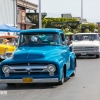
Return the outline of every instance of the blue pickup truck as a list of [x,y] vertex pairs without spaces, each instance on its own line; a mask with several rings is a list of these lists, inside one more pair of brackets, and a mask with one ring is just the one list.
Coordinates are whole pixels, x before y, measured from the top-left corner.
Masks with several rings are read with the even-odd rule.
[[72,50],[72,45],[68,45],[67,40],[66,42],[65,36],[62,30],[60,29],[53,29],[45,28],[43,29],[30,29],[21,31],[18,45],[17,49],[14,52],[11,58],[5,60],[1,62],[0,67],[0,83],[7,83],[8,86],[16,85],[14,84],[16,83],[54,83],[52,82],[59,83],[60,86],[61,85],[64,83],[64,79],[69,77],[71,76],[75,76],[76,66],[76,57],[73,51]]

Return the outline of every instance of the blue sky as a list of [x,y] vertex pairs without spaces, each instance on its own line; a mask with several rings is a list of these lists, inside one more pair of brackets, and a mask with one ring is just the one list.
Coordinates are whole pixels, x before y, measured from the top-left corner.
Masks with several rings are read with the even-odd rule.
[[[42,4],[41,2],[42,12],[45,12],[49,15],[46,17],[61,17],[61,14],[64,13],[71,13],[73,17],[80,17],[81,15],[81,0],[41,0]],[[84,4],[83,2],[83,18],[86,18],[88,22],[100,22],[100,0],[83,0]],[[38,0],[27,0],[30,1],[34,3],[38,4]]]

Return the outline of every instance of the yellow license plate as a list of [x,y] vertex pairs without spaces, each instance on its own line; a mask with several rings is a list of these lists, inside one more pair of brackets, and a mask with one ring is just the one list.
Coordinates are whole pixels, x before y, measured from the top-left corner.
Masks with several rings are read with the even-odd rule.
[[23,78],[23,83],[32,83],[33,81],[33,79],[31,78]]

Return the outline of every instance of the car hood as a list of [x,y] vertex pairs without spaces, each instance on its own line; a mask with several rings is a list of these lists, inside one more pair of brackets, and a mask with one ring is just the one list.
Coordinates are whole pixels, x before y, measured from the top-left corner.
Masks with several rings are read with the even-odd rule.
[[73,43],[73,46],[99,46],[99,41],[73,41],[72,45]]
[[41,59],[46,58],[44,59],[48,58],[46,59],[51,58],[54,56],[60,55],[58,54],[61,52],[58,52],[60,48],[61,47],[55,46],[46,46],[42,47],[43,46],[39,47],[21,47],[19,48],[14,52],[13,59]]
[[5,48],[6,47],[10,47],[10,45],[2,44],[0,44],[0,47]]

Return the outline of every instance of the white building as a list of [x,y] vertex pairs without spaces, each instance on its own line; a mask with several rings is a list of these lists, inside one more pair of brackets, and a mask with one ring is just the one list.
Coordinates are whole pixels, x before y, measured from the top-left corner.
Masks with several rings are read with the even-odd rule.
[[16,0],[0,0],[0,24],[7,24],[12,26],[16,26],[17,24],[16,10]]

